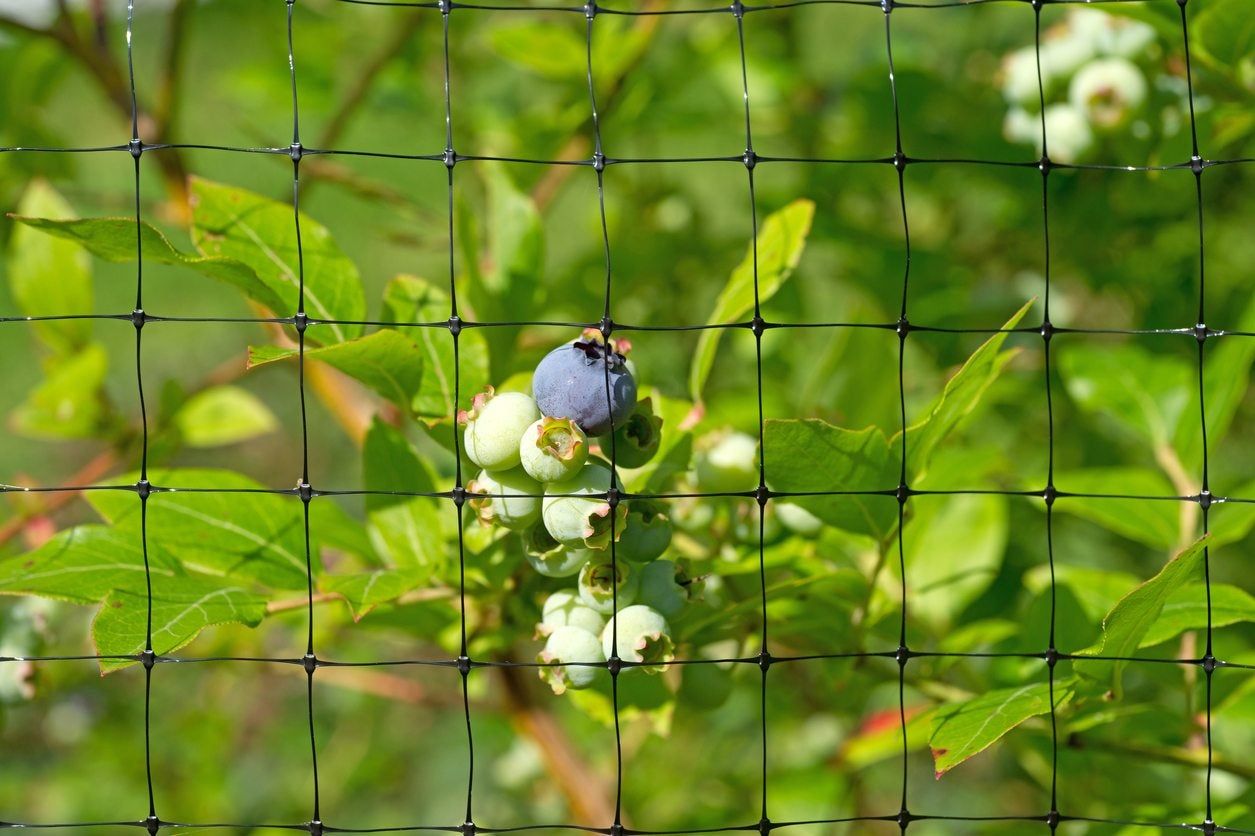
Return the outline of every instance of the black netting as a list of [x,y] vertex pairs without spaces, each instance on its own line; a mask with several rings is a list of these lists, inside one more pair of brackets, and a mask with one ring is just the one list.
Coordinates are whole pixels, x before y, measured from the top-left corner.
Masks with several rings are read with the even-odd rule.
[[[894,21],[898,16],[951,7],[994,4],[1025,5],[1025,0],[916,3],[893,0],[824,0],[644,11],[589,4],[581,6],[337,0],[354,6],[407,7],[416,15],[440,15],[443,31],[445,147],[427,155],[304,147],[301,141],[293,28],[298,25],[299,0],[284,0],[292,97],[292,141],[288,147],[247,148],[192,143],[146,144],[141,136],[132,40],[135,0],[127,3],[127,47],[132,115],[130,141],[114,146],[90,148],[1,148],[4,153],[128,153],[133,157],[138,268],[134,311],[85,318],[132,321],[135,331],[136,388],[144,430],[139,479],[135,484],[4,487],[5,492],[129,491],[138,496],[149,599],[146,649],[135,657],[81,656],[0,657],[0,662],[122,659],[141,663],[145,671],[145,752],[148,783],[147,814],[143,819],[45,824],[0,822],[0,828],[72,828],[109,825],[161,829],[268,827],[314,833],[436,831],[464,833],[564,829],[609,834],[713,832],[635,830],[622,822],[623,750],[619,733],[618,676],[636,663],[618,658],[617,649],[606,664],[613,684],[617,765],[614,820],[600,825],[546,822],[502,829],[476,825],[473,800],[474,730],[467,680],[475,668],[507,667],[538,668],[547,663],[489,661],[470,657],[465,613],[466,570],[462,536],[467,493],[459,459],[452,491],[386,493],[448,500],[457,511],[462,612],[459,655],[455,658],[409,658],[346,662],[319,658],[314,643],[314,590],[310,541],[310,503],[329,497],[382,493],[311,485],[305,397],[305,336],[308,330],[347,324],[448,330],[458,368],[459,336],[467,329],[550,325],[598,329],[605,338],[617,333],[721,328],[750,331],[756,342],[759,447],[763,439],[762,338],[769,330],[867,328],[896,333],[901,462],[898,484],[876,490],[774,491],[767,486],[771,463],[760,455],[757,489],[743,492],[629,494],[612,483],[601,497],[614,506],[627,500],[741,497],[758,504],[758,541],[762,628],[759,653],[741,658],[674,660],[675,665],[740,664],[760,668],[762,796],[758,821],[727,822],[719,831],[767,832],[791,827],[864,821],[895,822],[904,833],[915,821],[1023,822],[1024,832],[1054,831],[1071,821],[1217,832],[1255,833],[1221,826],[1212,820],[1212,681],[1218,669],[1253,670],[1255,666],[1224,661],[1213,654],[1210,571],[1204,551],[1208,614],[1205,648],[1201,658],[1180,660],[1087,655],[1083,658],[1119,662],[1197,666],[1205,674],[1207,766],[1206,820],[1202,822],[1135,822],[1070,815],[1058,806],[1059,748],[1055,685],[1057,663],[1079,657],[1056,649],[1053,512],[1057,500],[1122,499],[1198,504],[1205,533],[1211,507],[1221,503],[1255,503],[1255,497],[1216,496],[1209,492],[1204,374],[1207,351],[1218,340],[1255,338],[1255,333],[1213,329],[1207,325],[1203,195],[1204,174],[1212,167],[1251,164],[1251,159],[1210,160],[1203,155],[1195,122],[1186,0],[1178,0],[1189,87],[1191,158],[1165,165],[1063,164],[1050,159],[1041,73],[1041,15],[1045,6],[1098,5],[1126,0],[1026,0],[1034,14],[1043,155],[1026,162],[908,156],[893,68]],[[303,655],[291,658],[166,656],[154,653],[152,638],[152,574],[147,570],[148,502],[153,493],[177,492],[266,493],[289,496],[303,504],[307,583],[307,640]],[[302,437],[300,480],[292,490],[232,490],[153,484],[148,481],[148,424],[143,377],[143,334],[148,323],[229,322],[284,324],[297,333]],[[168,316],[145,313],[142,249],[139,245],[141,158],[170,149],[201,149],[243,154],[287,155],[292,161],[292,202],[300,269],[297,308],[290,315],[256,319]],[[180,822],[163,819],[153,790],[149,706],[154,670],[166,663],[261,662],[299,666],[305,670],[312,783],[308,822]],[[300,236],[301,162],[308,155],[348,155],[402,160],[445,166],[448,188],[449,317],[438,321],[324,320],[307,316]],[[415,666],[455,668],[461,675],[469,764],[464,822],[398,823],[392,827],[360,828],[348,821],[323,824],[319,790],[314,683],[320,667]],[[1203,435],[1201,489],[1196,495],[1160,496],[1063,492],[1054,487],[1055,441],[1051,354],[1055,337],[1070,334],[1119,334],[1196,342],[1200,427]],[[1050,177],[1061,169],[1130,172],[1187,170],[1193,173],[1197,197],[1198,309],[1180,327],[1149,329],[1065,328],[1051,323]],[[582,322],[465,320],[459,315],[454,240],[454,178],[458,165],[469,160],[590,168],[596,180],[605,269],[604,307],[599,318]],[[905,251],[898,320],[879,323],[768,321],[759,302],[755,174],[759,166],[777,163],[888,166],[896,172]],[[1038,815],[1017,817],[932,815],[909,807],[904,671],[913,659],[943,656],[1040,660],[1050,689],[1052,741],[1049,808]],[[614,273],[604,187],[607,170],[633,164],[679,165],[730,164],[744,167],[751,224],[748,231],[754,250],[754,315],[751,320],[712,325],[621,323],[614,319]],[[907,627],[907,573],[902,541],[904,514],[914,496],[989,493],[1038,499],[1044,504],[1051,587],[1049,631],[1036,653],[944,653],[912,649]],[[914,333],[1010,334],[1039,335],[1044,350],[1048,462],[1046,483],[1033,491],[917,490],[909,482],[904,348]],[[910,166],[998,165],[1040,171],[1045,283],[1043,318],[1039,324],[1004,329],[913,324],[910,315],[911,240],[905,173]],[[752,105],[744,46],[757,12],[826,4],[881,8],[894,112],[893,153],[873,160],[761,156],[754,151]],[[771,668],[818,659],[887,658],[896,661],[902,748],[902,779],[900,807],[873,816],[803,821],[773,821],[767,792],[768,750],[767,690]],[[897,547],[902,601],[898,646],[872,652],[782,656],[769,653],[764,528],[765,508],[779,497],[824,496],[882,496],[898,503]],[[741,155],[721,157],[615,158],[604,154],[592,46],[594,27],[601,16],[694,15],[731,15],[737,23],[744,104],[744,151]],[[449,32],[459,15],[543,11],[584,17],[593,153],[590,159],[536,159],[458,154],[454,127],[456,97],[450,83]],[[84,317],[2,317],[8,323]],[[462,402],[460,374],[454,376],[454,401]]]

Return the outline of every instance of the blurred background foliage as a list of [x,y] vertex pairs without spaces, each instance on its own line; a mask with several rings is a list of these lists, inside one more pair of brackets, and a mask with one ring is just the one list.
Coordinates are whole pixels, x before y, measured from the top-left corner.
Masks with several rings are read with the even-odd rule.
[[[1185,55],[1177,3],[1148,0],[1084,9],[1049,3],[1041,14],[1048,143],[1058,168],[1048,178],[1052,322],[1059,328],[1189,329],[1197,318],[1200,261]],[[895,132],[880,8],[824,4],[752,12],[744,20],[754,146],[760,156],[832,160],[764,163],[754,171],[762,243],[798,256],[762,309],[770,322],[888,323],[897,319],[906,258],[896,174],[889,164]],[[1045,283],[1042,177],[1034,166],[923,162],[906,167],[911,323],[956,330],[912,333],[903,362],[908,425],[932,419],[931,459],[909,461],[914,488],[1037,491],[1047,483],[1047,412],[1040,336],[988,334],[1030,304],[1020,325],[1040,324]],[[293,822],[309,819],[309,767],[300,668],[203,662],[154,671],[153,752],[159,813],[181,821]],[[301,473],[296,365],[270,361],[292,333],[253,324],[150,322],[143,335],[154,483],[290,487]],[[1203,488],[1196,343],[1191,335],[1058,334],[1051,347],[1056,484],[1062,492],[1189,497]],[[572,166],[466,161],[454,169],[456,280],[466,319],[597,321],[603,308],[605,267],[593,171]],[[467,762],[458,676],[446,668],[321,669],[315,693],[325,820],[343,827],[460,823]],[[1118,676],[1060,663],[1059,807],[1065,814],[1136,821],[1202,821],[1205,811],[1207,679],[1197,666],[1131,664]],[[142,672],[129,665],[101,679],[96,661],[0,665],[0,821],[138,820],[143,811]],[[1049,808],[1051,742],[1041,660],[924,657],[907,665],[909,808],[934,815],[1039,815]],[[909,645],[918,650],[1042,652],[1051,618],[1045,508],[1041,498],[970,495],[912,498],[904,535]],[[283,2],[137,0],[134,57],[144,142],[287,148],[292,121]],[[0,447],[0,480],[19,487],[133,482],[139,451],[133,327],[124,319],[0,326],[8,441]],[[894,11],[893,44],[904,151],[911,159],[1031,162],[1041,153],[1032,10],[1027,3]],[[302,141],[307,147],[417,155],[441,153],[444,131],[442,19],[434,10],[298,0],[294,26]],[[702,665],[625,686],[623,811],[634,828],[689,829],[757,822],[760,790],[758,671]],[[605,173],[615,320],[630,326],[709,322],[751,240],[750,196],[740,162],[612,164]],[[1113,641],[1117,601],[1130,593],[1151,616],[1128,650],[1164,659],[1201,657],[1206,616],[1197,548],[1163,567],[1202,532],[1199,505],[1155,499],[1060,500],[1053,514],[1058,648],[1069,653]],[[302,206],[328,278],[362,306],[356,318],[448,315],[447,173],[439,162],[319,153],[301,162]],[[824,660],[773,666],[767,700],[769,811],[778,822],[896,813],[901,786],[897,675],[892,659]],[[737,157],[744,149],[740,51],[733,15],[601,16],[594,23],[591,60],[609,158]],[[316,645],[326,659],[447,658],[457,651],[455,516],[435,500],[402,503],[427,536],[405,573],[388,545],[388,509],[348,497],[312,503],[320,569]],[[592,156],[582,14],[454,11],[449,24],[454,146],[459,154],[547,160]],[[613,811],[614,743],[605,684],[574,699],[553,697],[526,671],[473,671],[476,822],[497,828],[563,820],[604,827]],[[772,329],[762,339],[769,484],[892,488],[897,447],[860,471],[836,450],[863,428],[898,432],[897,338],[890,330]],[[217,235],[212,213],[243,200],[266,220],[257,228],[290,261],[290,160],[183,147],[142,157],[142,212],[174,249],[145,251],[145,309],[156,316],[257,317],[268,297],[220,282],[200,255],[227,254],[265,274],[260,246]],[[0,148],[117,146],[130,136],[122,2],[0,1]],[[0,656],[92,654],[95,604],[109,596],[95,639],[134,640],[134,588],[115,578],[35,589],[34,571],[60,544],[135,566],[131,496],[6,493],[0,508],[0,603]],[[857,524],[840,503],[810,502],[821,528],[802,532],[768,519],[769,647],[775,656],[894,649],[900,608],[892,498]],[[441,491],[453,486],[451,412],[434,389],[389,394],[346,361],[309,364],[311,483],[329,490],[379,486],[389,464]],[[153,509],[156,560],[216,566],[237,592],[226,625],[208,628],[183,654],[297,656],[304,649],[303,579],[272,559],[291,541],[289,498],[199,494],[186,506],[262,538],[260,569],[223,569],[249,549]],[[0,220],[2,316],[130,312],[136,289],[129,220],[76,227]],[[757,434],[755,341],[740,329],[722,336],[705,386],[692,386],[698,332],[631,332],[638,377],[668,405],[669,487],[687,486],[690,458],[730,429]],[[707,594],[678,624],[681,658],[758,653],[758,554],[746,501],[666,502],[689,571],[707,575]],[[1254,68],[1249,0],[1193,0],[1188,4],[1198,153],[1209,162],[1252,158]],[[129,155],[0,152],[0,206],[34,219],[131,218],[134,195]],[[474,658],[532,659],[539,598],[553,583],[517,570],[516,548],[468,524],[468,617]],[[1216,330],[1255,331],[1250,289],[1251,165],[1205,168],[1206,324]],[[1210,491],[1252,499],[1251,346],[1233,336],[1205,342]],[[1254,830],[1255,685],[1243,669],[1220,669],[1212,679],[1215,820]],[[1251,504],[1211,507],[1214,654],[1252,664]],[[464,401],[484,381],[516,384],[571,328],[487,328],[462,368]],[[1003,717],[996,744],[973,733],[947,763],[944,717]],[[914,823],[921,833],[1020,833],[1037,824]],[[769,234],[763,220],[801,198],[814,203],[813,219]],[[890,833],[896,823],[797,826],[818,833]],[[944,409],[943,386],[954,377],[978,389]],[[1069,833],[1144,833],[1142,828],[1070,823]],[[388,591],[369,601],[357,580],[378,575]],[[693,8],[657,0],[647,10]]]

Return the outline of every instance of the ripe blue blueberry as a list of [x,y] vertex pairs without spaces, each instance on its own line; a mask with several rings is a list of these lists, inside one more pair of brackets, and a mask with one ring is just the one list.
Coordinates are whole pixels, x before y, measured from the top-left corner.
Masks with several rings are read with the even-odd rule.
[[583,603],[600,613],[607,615],[614,612],[616,601],[620,608],[630,604],[637,598],[640,581],[639,573],[623,562],[618,562],[615,566],[608,558],[586,564],[580,571],[578,582],[579,595]]
[[540,635],[547,636],[560,627],[567,626],[579,627],[595,635],[599,635],[607,619],[600,613],[583,603],[577,593],[565,590],[561,590],[550,594],[545,601],[542,610],[542,620],[537,629]]
[[640,669],[650,673],[660,673],[666,664],[674,659],[674,645],[669,635],[669,626],[664,616],[656,610],[644,605],[633,605],[621,609],[612,617],[602,632],[602,651],[608,659],[616,649],[618,657],[624,661],[649,665]]
[[570,478],[579,471],[587,459],[588,447],[585,434],[571,419],[543,417],[527,428],[520,442],[519,453],[523,469],[534,479],[543,483],[559,482]]
[[642,467],[652,459],[659,449],[661,437],[662,418],[654,414],[651,397],[640,401],[621,424],[617,424],[613,434],[615,462],[617,466],[628,468]]
[[640,569],[640,587],[637,597],[639,603],[651,607],[667,617],[673,617],[679,614],[691,598],[693,584],[681,566],[668,560],[657,560],[647,564]]
[[546,416],[571,419],[589,436],[604,435],[625,418],[636,404],[637,394],[636,384],[626,364],[625,353],[629,347],[625,341],[610,340],[608,347],[597,331],[589,329],[581,339],[558,347],[541,360],[533,374],[533,393],[540,411]]
[[519,467],[512,470],[495,472],[481,471],[478,476],[466,485],[470,498],[469,503],[484,524],[495,524],[513,530],[524,530],[536,522],[540,515],[543,489],[539,483],[532,479]]
[[759,484],[757,439],[743,433],[729,431],[704,439],[707,446],[696,455],[695,474],[699,488],[705,493],[722,493],[752,490]]
[[630,500],[626,521],[616,549],[616,556],[639,563],[646,563],[659,557],[665,552],[671,541],[672,533],[671,525],[661,506],[648,500]]
[[613,533],[616,540],[622,534],[627,510],[626,503],[620,503],[615,510],[615,523],[611,524],[611,506],[606,499],[589,495],[607,493],[611,485],[611,471],[601,463],[589,461],[570,479],[545,486],[546,495],[542,503],[542,516],[546,527],[552,537],[561,544],[581,548],[604,549],[608,547]]
[[555,694],[562,694],[569,688],[575,690],[587,688],[595,681],[600,665],[605,662],[605,654],[597,636],[579,627],[562,625],[549,634],[544,649],[538,654],[537,661],[550,666],[539,668],[539,677],[549,685]]
[[520,465],[519,444],[526,429],[541,417],[535,401],[526,394],[515,392],[495,393],[492,387],[486,387],[486,391],[474,397],[471,410],[459,413],[459,422],[465,424],[464,445],[468,457],[477,465],[489,471],[507,470]]

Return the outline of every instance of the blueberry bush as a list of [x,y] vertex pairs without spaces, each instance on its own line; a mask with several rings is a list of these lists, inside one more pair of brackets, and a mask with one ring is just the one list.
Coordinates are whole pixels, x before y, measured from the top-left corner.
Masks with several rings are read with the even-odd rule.
[[[443,20],[436,10],[297,0],[293,41],[303,142],[298,243],[292,200],[285,4],[240,0],[137,0],[133,34],[142,153],[54,154],[13,148],[114,147],[130,136],[124,4],[0,0],[0,346],[7,433],[0,462],[0,824],[142,820],[145,800],[144,648],[150,575],[154,652],[167,658],[300,658],[313,608],[315,718],[324,820],[344,828],[461,824],[467,791],[470,711],[476,824],[497,829],[560,822],[606,828],[620,791],[624,824],[644,830],[700,830],[757,823],[764,793],[772,820],[827,834],[898,832],[897,821],[830,822],[898,813],[905,779],[913,834],[1045,832],[1046,810],[1114,823],[1065,822],[1070,833],[1138,835],[1137,822],[1202,822],[1255,831],[1255,645],[1252,361],[1255,315],[1250,287],[1255,61],[1248,0],[1189,0],[1193,113],[1177,2],[1044,5],[1039,68],[1030,3],[893,10],[897,128],[880,6],[805,4],[744,15],[745,61],[757,165],[747,190],[740,38],[733,14],[597,15],[588,47],[606,156],[603,225],[593,167],[525,162],[593,159],[583,14],[459,9],[449,16],[450,124],[459,161],[446,169]],[[155,795],[163,821],[307,822],[310,775],[304,674],[299,665],[201,661],[156,665],[150,694]],[[134,166],[138,166],[144,284],[143,415],[136,391]],[[1204,168],[1205,329],[1197,340],[1201,263],[1192,133]],[[456,666],[335,666],[335,662],[456,659],[467,642],[466,704]],[[135,491],[82,488],[135,485],[147,449],[147,556]],[[307,594],[304,508],[293,487],[308,467],[312,590]],[[1052,161],[1045,239],[1040,158],[1043,122]],[[302,275],[307,314],[302,362],[294,319]],[[889,159],[899,130],[908,160],[899,180]],[[902,629],[911,654],[900,691],[896,658]],[[686,328],[748,322],[757,312],[774,328]],[[906,340],[895,333],[908,269]],[[456,351],[447,326],[455,295],[461,324]],[[1045,652],[1054,645],[1053,713]],[[1048,287],[1052,336],[1041,336]]]

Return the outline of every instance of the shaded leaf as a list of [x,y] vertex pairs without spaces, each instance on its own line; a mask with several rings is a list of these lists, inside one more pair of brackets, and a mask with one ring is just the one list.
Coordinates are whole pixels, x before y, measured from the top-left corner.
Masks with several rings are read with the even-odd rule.
[[[188,644],[204,629],[210,626],[229,623],[240,623],[252,627],[260,623],[266,615],[266,598],[243,588],[223,585],[220,579],[185,574],[172,582],[154,584],[152,594],[152,647],[157,654],[168,654]],[[98,655],[135,655],[145,650],[149,599],[145,593],[119,589],[109,594],[92,624],[92,637]],[[137,663],[129,660],[100,660],[101,670],[106,673],[124,668]]]
[[1186,362],[1176,357],[1154,355],[1131,343],[1096,345],[1092,343],[1070,343],[1059,354],[1059,369],[1069,396],[1085,411],[1103,416],[1122,433],[1133,432],[1141,439],[1157,445],[1167,443],[1172,439],[1183,412],[1189,402],[1195,373]]
[[[941,705],[934,714],[929,744],[932,750],[936,777],[940,778],[951,769],[984,750],[1007,733],[1027,720],[1051,712],[1049,685],[1045,681],[1018,687],[994,690],[964,702]],[[1055,708],[1069,702],[1073,693],[1071,681],[1055,682]]]
[[242,442],[273,431],[278,428],[278,421],[268,407],[252,393],[237,386],[225,385],[210,388],[196,394],[187,400],[172,419],[184,443],[193,447],[215,447]]
[[[757,289],[760,302],[771,298],[789,277],[800,261],[813,220],[815,208],[814,201],[799,199],[767,216],[759,227],[757,243]],[[755,289],[755,251],[752,245],[742,262],[735,267],[719,296],[707,324],[724,324],[738,321],[754,309]],[[690,372],[690,395],[694,401],[699,401],[711,370],[724,329],[713,328],[701,331]]]
[[[446,520],[440,512],[440,500],[406,495],[371,494],[366,497],[368,528],[372,543],[390,565],[397,568],[436,567],[444,560]],[[434,478],[410,443],[397,429],[377,419],[367,433],[363,449],[363,480],[367,491],[401,491],[411,493],[433,493],[438,491]]]
[[[767,420],[764,425],[765,463],[771,490],[787,492],[864,491],[890,490],[897,485],[899,476],[898,457],[881,430],[875,427],[853,432],[815,419],[809,420]],[[897,525],[897,503],[892,497],[852,495],[848,496],[801,496],[788,499],[837,528],[882,539]]]
[[[1225,436],[1249,387],[1251,366],[1255,359],[1255,340],[1241,338],[1220,340],[1207,343],[1203,373],[1206,396],[1207,426],[1209,441],[1214,444]],[[1177,428],[1175,446],[1182,460],[1188,462],[1201,461],[1202,438],[1201,425],[1198,420],[1181,420]],[[1255,298],[1253,298],[1238,320],[1235,330],[1255,331]]]
[[[1191,583],[1172,590],[1163,606],[1161,613],[1140,642],[1140,647],[1149,647],[1170,640],[1189,630],[1204,630],[1208,624],[1207,589],[1205,584]],[[1212,583],[1211,588],[1211,604],[1212,626],[1217,628],[1235,624],[1255,621],[1255,598],[1243,589],[1229,584]]]
[[[1103,622],[1103,637],[1097,645],[1079,652],[1079,655],[1098,655],[1108,657],[1130,657],[1138,649],[1154,624],[1159,618],[1172,593],[1184,585],[1193,581],[1199,572],[1208,538],[1204,536],[1172,558],[1160,572],[1128,593],[1108,612]],[[1122,673],[1128,663],[1124,661],[1098,661],[1076,660],[1075,669],[1081,675],[1100,682],[1111,689],[1117,697],[1122,693]]]
[[[193,243],[203,255],[229,258],[249,266],[264,289],[262,302],[283,317],[297,312],[301,273],[296,227],[291,204],[270,199],[244,189],[193,177],[190,181]],[[364,320],[366,312],[364,295],[357,267],[334,242],[327,228],[303,213],[300,217],[300,253],[303,257],[304,295],[305,308],[312,319],[331,320]],[[312,328],[309,335],[323,342],[341,342],[360,334],[361,326],[334,324]]]
[[[305,350],[305,359],[324,362],[362,383],[388,400],[409,411],[414,397],[420,388],[423,375],[423,356],[418,346],[408,337],[395,330],[385,329],[340,343]],[[269,363],[297,358],[298,349],[268,345],[264,346],[249,346],[248,367],[252,369]]]
[[103,346],[93,343],[75,354],[54,358],[46,376],[10,414],[10,425],[15,433],[32,438],[62,439],[93,438],[98,434],[105,412],[100,392],[106,378],[108,358]]
[[[1063,497],[1054,505],[1057,511],[1087,519],[1122,536],[1155,548],[1171,549],[1180,542],[1179,503],[1170,501],[1074,498]],[[1157,496],[1164,497],[1176,495],[1173,486],[1159,471],[1136,467],[1107,467],[1062,472],[1057,475],[1056,483],[1062,492],[1105,495]]]
[[1224,67],[1236,68],[1240,62],[1249,58],[1255,50],[1255,17],[1247,0],[1213,0],[1200,11],[1192,25],[1193,42]]
[[[43,234],[30,225],[19,225],[14,228],[6,266],[6,273],[13,297],[19,310],[26,316],[62,316],[93,313],[93,291],[90,259],[78,246],[64,239]],[[58,353],[71,353],[85,346],[91,332],[91,321],[83,318],[33,322],[34,331],[45,344]],[[43,179],[35,179],[27,188],[18,205],[19,215],[61,220],[73,217],[73,210],[66,200]]]
[[1001,566],[1008,539],[1008,508],[1006,497],[988,495],[959,495],[940,501],[917,503],[913,522],[903,530],[909,592],[914,612],[938,625],[956,622],[964,608],[990,586]]
[[585,40],[574,29],[541,23],[519,23],[492,28],[490,35],[491,48],[504,58],[551,79],[582,79],[585,71]]

